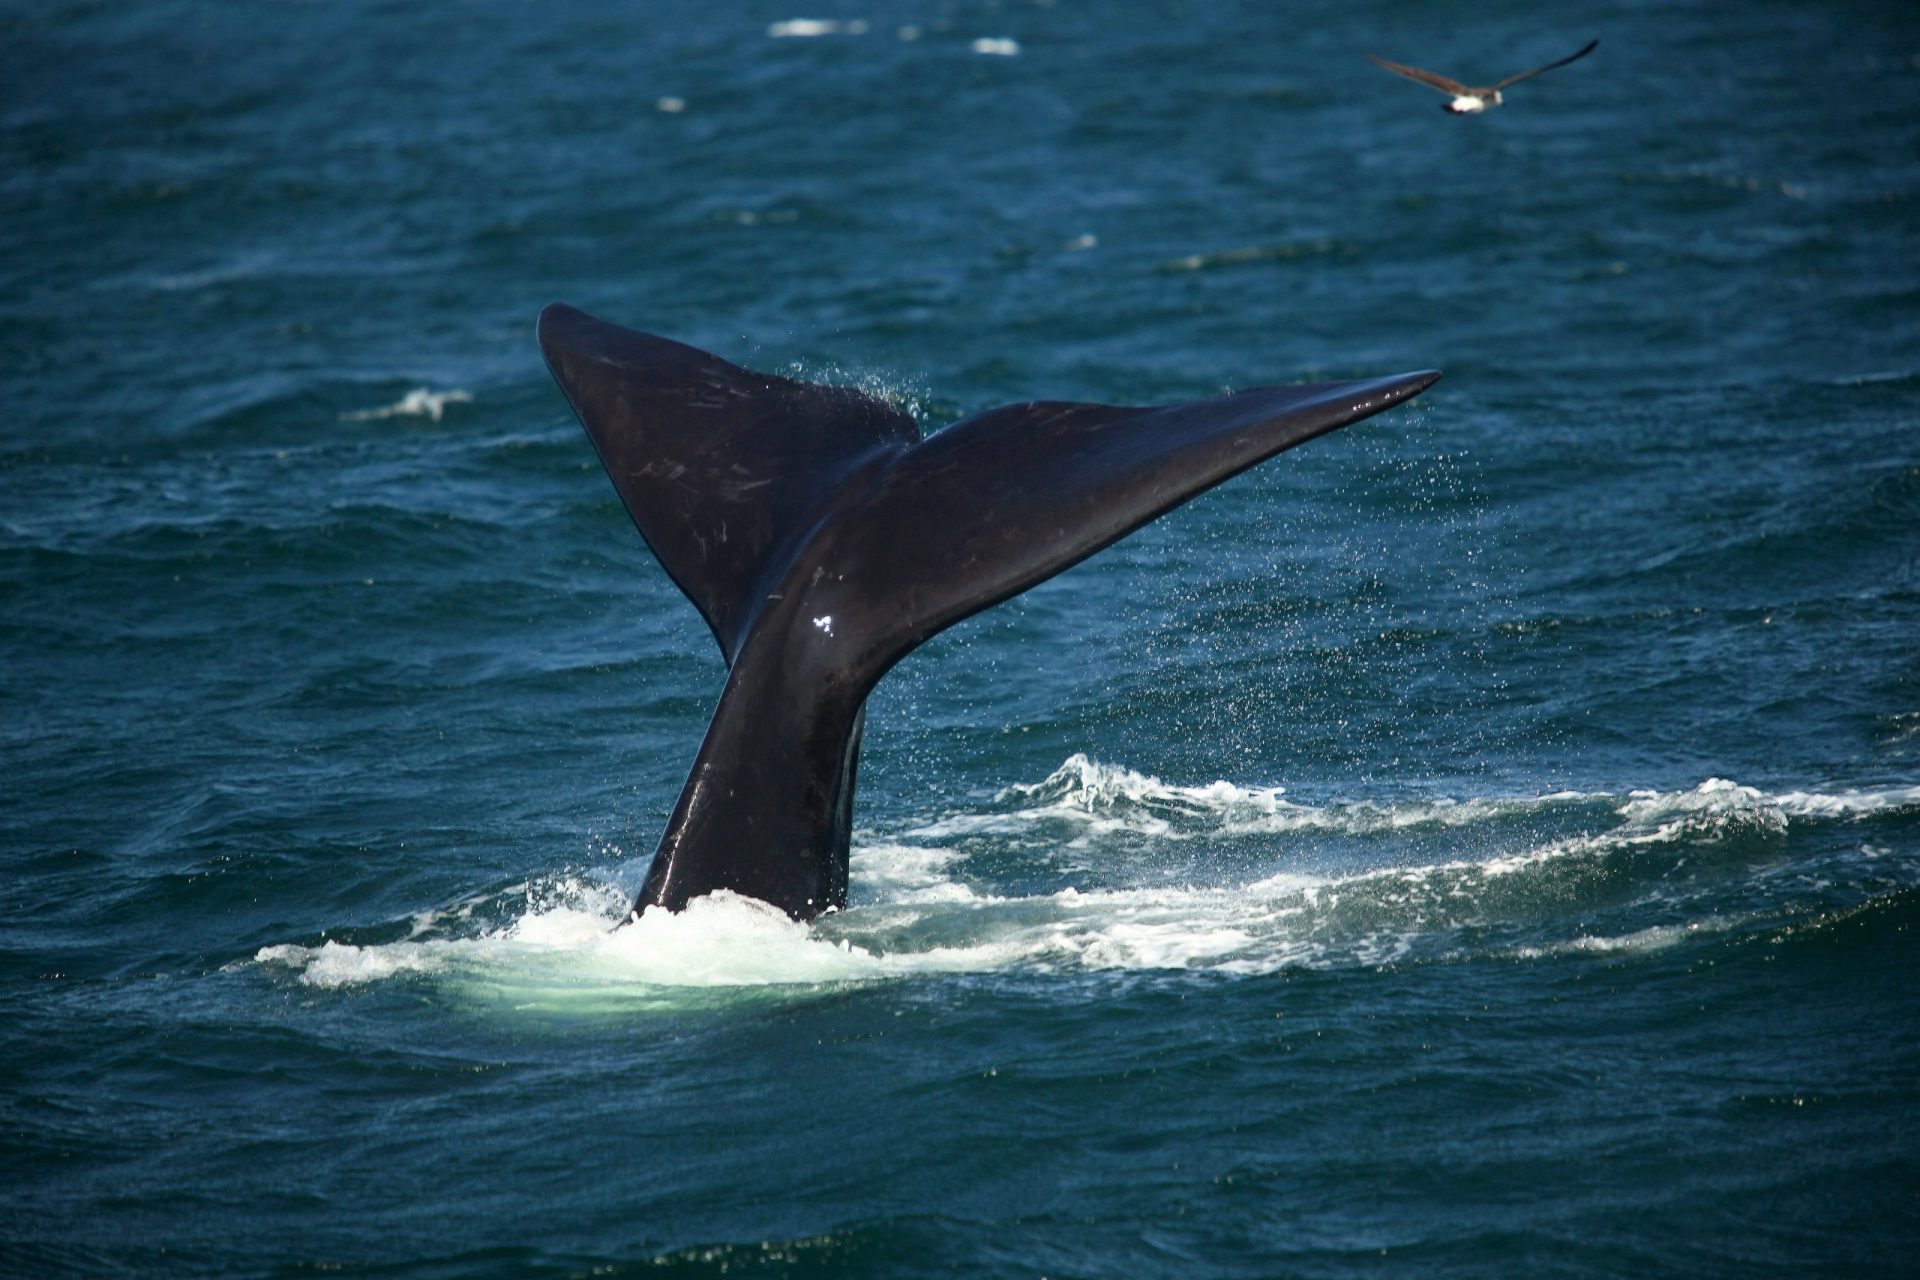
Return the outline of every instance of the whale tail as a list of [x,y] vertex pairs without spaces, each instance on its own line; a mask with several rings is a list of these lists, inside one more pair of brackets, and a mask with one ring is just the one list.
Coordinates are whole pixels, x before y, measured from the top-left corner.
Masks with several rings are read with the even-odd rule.
[[1202,401],[1146,408],[1042,400],[1004,407],[961,421],[923,440],[912,417],[862,392],[749,371],[689,346],[622,328],[558,303],[542,311],[537,332],[545,356],[642,537],[709,624],[729,667],[726,687],[636,905],[678,907],[720,888],[765,900],[802,919],[844,904],[852,796],[864,698],[887,668],[934,634],[1075,564],[1194,495],[1281,451],[1410,399],[1440,376],[1430,371],[1354,382],[1259,388]]

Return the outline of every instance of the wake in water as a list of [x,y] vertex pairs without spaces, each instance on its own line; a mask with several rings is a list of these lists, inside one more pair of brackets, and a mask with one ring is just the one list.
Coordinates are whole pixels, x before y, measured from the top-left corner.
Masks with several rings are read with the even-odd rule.
[[[351,987],[415,975],[532,1008],[658,999],[677,989],[845,984],[944,973],[1200,970],[1243,975],[1439,959],[1649,951],[1846,907],[1920,884],[1915,861],[1876,839],[1911,849],[1920,787],[1770,794],[1715,778],[1688,790],[1310,805],[1287,801],[1281,788],[1176,785],[1075,754],[1042,783],[1010,787],[989,804],[865,839],[854,851],[855,904],[808,926],[760,902],[722,893],[694,901],[682,914],[653,911],[619,929],[633,891],[612,878],[555,877],[416,919],[407,938],[361,944],[339,939],[261,949],[254,963],[319,988]],[[1089,869],[1105,859],[1119,865],[1103,879]]]

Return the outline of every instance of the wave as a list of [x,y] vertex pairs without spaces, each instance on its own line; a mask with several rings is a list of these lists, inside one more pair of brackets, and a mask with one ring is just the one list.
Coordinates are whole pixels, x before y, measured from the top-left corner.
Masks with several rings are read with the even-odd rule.
[[[1780,918],[1782,894],[1841,871],[1807,868],[1772,889],[1788,827],[1920,809],[1920,787],[1771,794],[1718,778],[1681,791],[1561,792],[1532,796],[1308,806],[1285,800],[1279,787],[1176,785],[1075,754],[1043,782],[1006,788],[987,812],[955,813],[858,843],[852,870],[860,901],[805,925],[762,903],[721,892],[679,912],[628,917],[630,890],[610,880],[569,876],[520,886],[417,919],[402,938],[379,934],[261,948],[251,962],[314,987],[340,989],[411,977],[444,982],[515,1008],[681,1006],[704,990],[816,990],[935,974],[1013,972],[1044,974],[1179,970],[1248,975],[1453,958],[1638,955],[1701,942]],[[1407,860],[1407,847],[1390,843],[1385,864],[1326,867],[1276,849],[1258,874],[1236,881],[1021,888],[974,872],[978,845],[1024,857],[1050,840],[977,840],[1063,819],[1087,825],[1116,824],[1163,840],[1212,831],[1377,836],[1420,829],[1441,831],[1543,816],[1574,820],[1574,830],[1495,841],[1483,850]],[[1880,870],[1867,895],[1894,887]]]
[[214,286],[250,280],[275,274],[287,268],[284,257],[279,251],[250,251],[237,254],[217,264],[197,270],[174,272],[142,272],[103,280],[98,287],[109,288],[137,285],[159,292],[194,292]]
[[441,422],[448,404],[473,402],[473,394],[458,388],[440,392],[426,387],[419,387],[411,390],[398,401],[377,408],[341,413],[341,421],[366,421],[405,416],[425,416],[436,422]]
[[1202,785],[1171,784],[1123,766],[1104,764],[1076,752],[1042,782],[1010,786],[996,795],[996,807],[985,812],[948,815],[909,829],[910,834],[929,839],[976,832],[1003,833],[1044,821],[1066,821],[1099,831],[1125,828],[1172,840],[1231,834],[1256,834],[1319,831],[1362,837],[1425,828],[1459,828],[1539,815],[1611,815],[1636,822],[1752,823],[1784,831],[1788,817],[1818,819],[1860,816],[1920,807],[1920,785],[1828,793],[1793,791],[1773,795],[1717,777],[1683,791],[1565,791],[1487,798],[1414,797],[1391,802],[1361,801],[1314,806],[1287,800],[1285,787],[1247,787],[1221,780]]
[[815,38],[838,34],[861,35],[868,31],[869,25],[865,20],[836,20],[797,18],[771,23],[765,33],[771,38]]
[[1190,254],[1164,261],[1158,266],[1160,271],[1170,273],[1200,271],[1226,267],[1327,257],[1344,260],[1358,256],[1355,247],[1347,242],[1328,237],[1313,240],[1244,246],[1212,252]]
[[1892,811],[1920,809],[1920,785],[1891,787],[1875,790],[1847,790],[1839,793],[1787,792],[1773,798],[1783,811],[1796,816],[1820,818],[1855,818]]

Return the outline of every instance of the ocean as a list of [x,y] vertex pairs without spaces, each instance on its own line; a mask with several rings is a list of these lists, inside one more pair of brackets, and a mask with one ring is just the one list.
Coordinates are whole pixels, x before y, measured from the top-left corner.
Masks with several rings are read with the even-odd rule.
[[[1911,1275],[1920,1233],[1920,15],[1907,3],[1298,4],[959,0],[242,5],[60,2],[0,5],[0,1264],[6,1276],[1344,1276]],[[926,430],[1036,397],[1148,405],[1267,384],[1444,370],[1418,401],[1258,466],[1057,578],[936,638],[884,677],[868,705],[847,909],[806,925],[730,896],[619,928],[697,748],[724,674],[712,637],[631,526],[533,342],[533,317],[554,300],[778,374],[862,387],[910,410]],[[1601,39],[1591,57],[1515,86],[1481,119],[1366,62],[1366,52],[1485,84]]]

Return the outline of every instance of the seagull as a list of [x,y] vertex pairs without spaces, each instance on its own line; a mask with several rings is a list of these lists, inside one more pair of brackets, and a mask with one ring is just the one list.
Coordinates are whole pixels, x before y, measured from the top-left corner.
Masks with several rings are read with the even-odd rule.
[[1453,99],[1443,107],[1452,114],[1473,114],[1503,103],[1502,90],[1514,84],[1575,61],[1589,54],[1597,47],[1599,40],[1595,39],[1575,53],[1560,60],[1505,78],[1489,88],[1471,87],[1429,71],[1388,61],[1370,54],[1364,55],[1380,66],[1399,75],[1451,95]]

